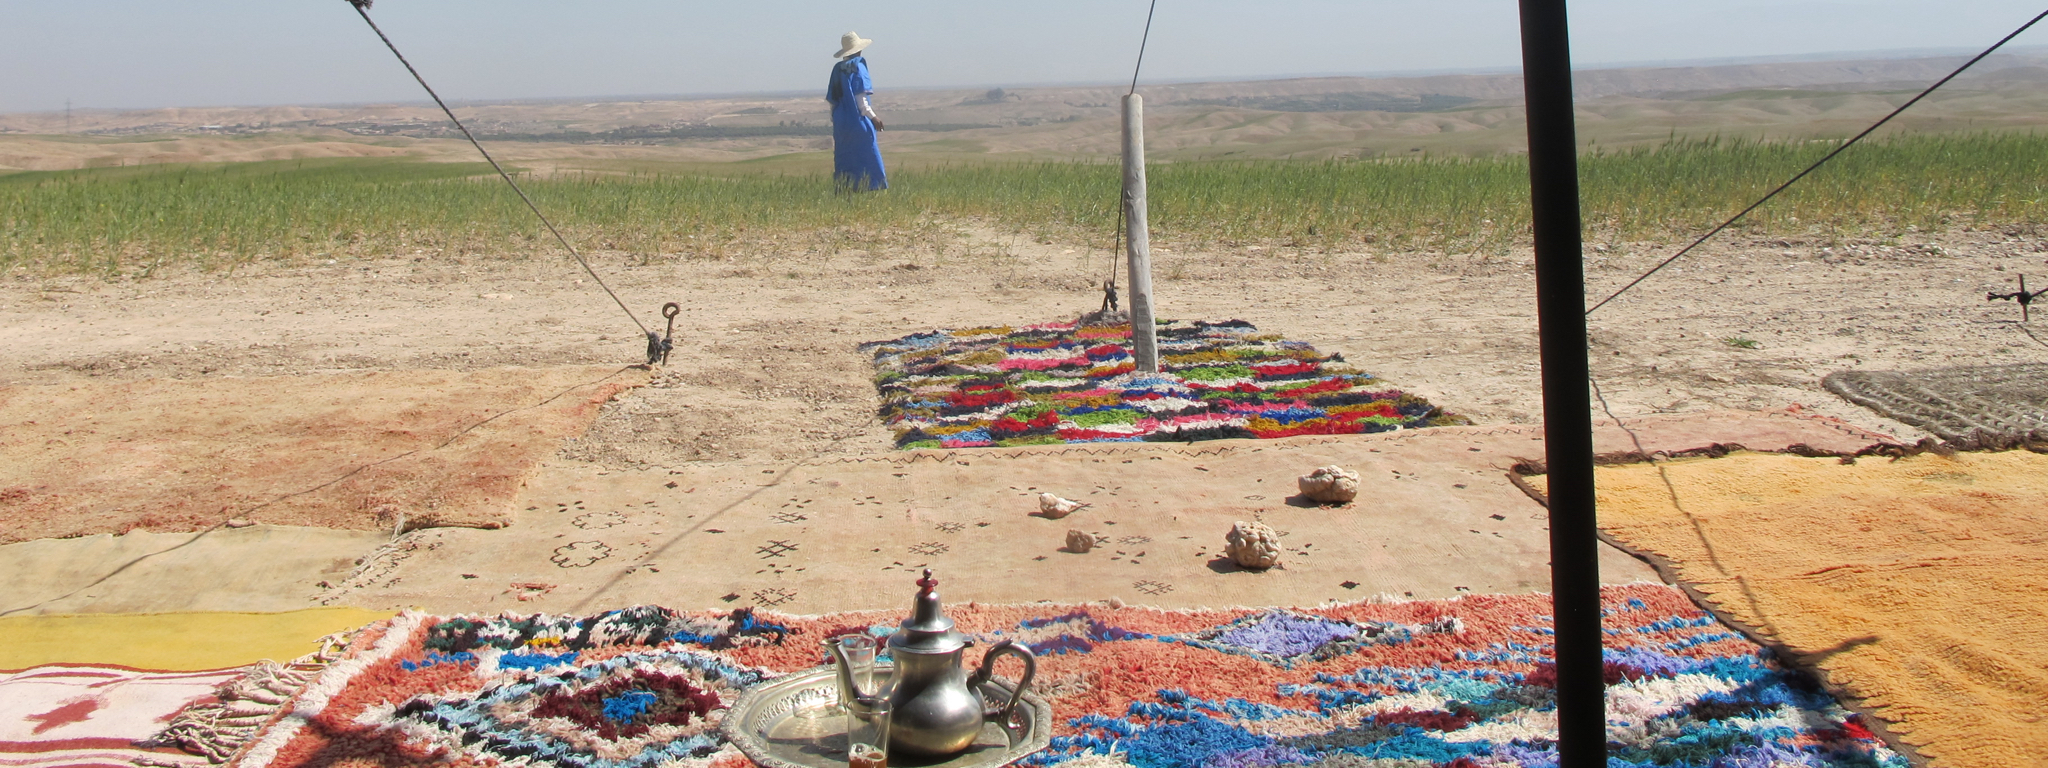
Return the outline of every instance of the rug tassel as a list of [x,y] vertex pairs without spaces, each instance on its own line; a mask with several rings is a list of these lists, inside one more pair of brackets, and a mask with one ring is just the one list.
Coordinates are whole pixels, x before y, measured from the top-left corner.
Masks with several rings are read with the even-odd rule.
[[284,665],[267,659],[250,666],[246,675],[216,686],[215,701],[188,707],[176,714],[165,728],[144,742],[144,746],[169,746],[206,759],[216,765],[226,763],[266,725],[330,663],[341,655],[353,631],[321,637],[318,650]]

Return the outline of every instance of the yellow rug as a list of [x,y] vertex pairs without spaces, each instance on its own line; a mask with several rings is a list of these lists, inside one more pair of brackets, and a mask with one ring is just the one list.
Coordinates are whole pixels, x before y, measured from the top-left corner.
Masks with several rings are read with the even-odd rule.
[[0,617],[0,670],[19,670],[52,663],[108,665],[155,671],[211,670],[242,666],[266,659],[284,663],[315,650],[320,637],[390,617],[394,612],[343,608],[321,608],[278,613],[203,612],[123,615],[67,615]]
[[1628,547],[1661,560],[1729,617],[1797,654],[1892,725],[1891,731],[1936,766],[2037,768],[2048,764],[2048,456],[2013,451],[1940,457],[1929,453],[1896,461],[1869,457],[1847,466],[1834,459],[1746,453],[1720,458],[1600,468],[1597,475],[1600,526]]

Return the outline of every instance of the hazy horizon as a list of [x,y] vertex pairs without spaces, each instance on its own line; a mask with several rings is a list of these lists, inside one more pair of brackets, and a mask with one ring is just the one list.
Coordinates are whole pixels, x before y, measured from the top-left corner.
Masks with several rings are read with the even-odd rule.
[[[915,0],[853,9],[817,2],[695,9],[641,0],[586,7],[511,0],[487,4],[383,0],[370,13],[445,98],[463,103],[801,93],[821,86],[840,34],[851,28],[876,41],[869,52],[880,90],[1093,85],[1128,82],[1145,18],[1146,0],[1109,6],[1052,0],[1027,10]],[[18,38],[0,57],[18,81],[0,94],[0,113],[93,110],[420,102],[425,96],[344,0],[315,4],[235,0],[194,7],[119,0],[84,5],[41,0],[11,2]],[[1403,3],[1308,0],[1264,4],[1255,12],[1218,0],[1162,0],[1139,84],[1335,76],[1393,76],[1512,71],[1520,67],[1515,5],[1505,0],[1456,0],[1417,8]],[[1706,65],[1770,60],[1884,58],[1975,52],[2040,12],[2011,0],[1957,6],[1930,2],[1788,2],[1714,0],[1673,8],[1602,0],[1573,4],[1574,57],[1579,68]],[[2048,33],[2033,29],[2010,45],[2027,49],[2048,43]]]

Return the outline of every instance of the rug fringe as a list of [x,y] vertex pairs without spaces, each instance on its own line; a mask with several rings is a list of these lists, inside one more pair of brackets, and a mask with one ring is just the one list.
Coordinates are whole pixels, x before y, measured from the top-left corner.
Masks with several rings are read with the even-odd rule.
[[142,745],[175,748],[206,759],[213,764],[225,764],[331,663],[343,654],[359,628],[327,635],[318,640],[319,649],[284,665],[267,659],[250,666],[246,674],[217,686],[213,697],[217,700],[187,707],[172,718],[169,724]]

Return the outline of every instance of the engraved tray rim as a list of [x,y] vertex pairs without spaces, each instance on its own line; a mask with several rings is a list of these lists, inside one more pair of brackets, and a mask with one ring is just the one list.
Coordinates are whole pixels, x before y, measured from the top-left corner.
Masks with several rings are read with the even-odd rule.
[[[844,759],[815,762],[799,762],[773,754],[748,725],[765,705],[798,695],[801,691],[820,688],[831,689],[836,697],[836,667],[825,665],[794,672],[749,688],[727,711],[720,725],[722,734],[760,768],[844,768]],[[1028,716],[1011,718],[1024,724],[1024,733],[1007,749],[999,752],[991,750],[964,761],[960,758],[937,764],[932,768],[994,768],[1008,765],[1050,746],[1051,706],[1035,693],[1027,691],[1020,699],[1018,707],[1028,709]],[[996,688],[1006,696],[1014,689],[1014,682],[996,675],[985,685]],[[877,677],[894,668],[887,664],[876,664]],[[785,712],[773,716],[777,721],[790,715]]]

